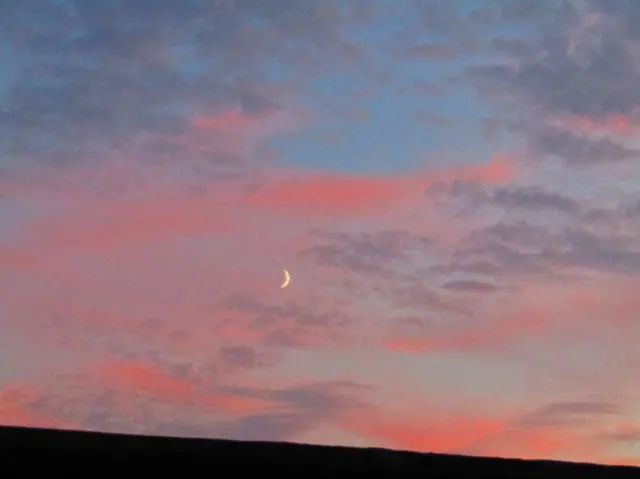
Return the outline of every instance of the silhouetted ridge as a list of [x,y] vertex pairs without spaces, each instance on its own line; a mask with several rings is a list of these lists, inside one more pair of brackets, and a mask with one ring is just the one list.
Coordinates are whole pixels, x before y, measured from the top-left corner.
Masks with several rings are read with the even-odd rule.
[[426,454],[370,448],[355,448],[279,443],[160,437],[9,427],[0,427],[0,456],[8,477],[19,470],[22,477],[31,470],[64,476],[89,478],[122,476],[151,477],[157,474],[172,475],[176,477],[237,477],[241,474],[295,474],[301,477],[319,477],[330,474],[383,473],[391,477],[419,474],[427,478],[469,477],[478,478],[505,478],[513,479],[561,477],[574,478],[640,478],[640,468],[550,461],[529,461],[514,459],[499,459],[437,454]]

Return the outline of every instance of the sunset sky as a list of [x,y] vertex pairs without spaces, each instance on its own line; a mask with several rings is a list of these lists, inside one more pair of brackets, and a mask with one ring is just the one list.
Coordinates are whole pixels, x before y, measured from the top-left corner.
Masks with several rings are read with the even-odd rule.
[[[0,0],[0,423],[116,432],[382,447],[448,453],[640,465],[640,29],[640,2],[632,0]],[[283,267],[292,273],[291,285],[281,290]]]

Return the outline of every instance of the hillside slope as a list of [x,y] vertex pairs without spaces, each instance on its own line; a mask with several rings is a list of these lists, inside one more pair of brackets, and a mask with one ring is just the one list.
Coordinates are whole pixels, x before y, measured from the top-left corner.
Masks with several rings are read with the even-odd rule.
[[417,474],[430,478],[462,477],[485,478],[542,478],[555,477],[604,478],[640,478],[640,468],[546,461],[531,461],[417,453],[376,449],[317,446],[283,443],[251,442],[142,436],[10,427],[0,427],[0,461],[9,473],[17,466],[22,473],[37,469],[70,477],[112,477],[116,475],[130,475],[175,474],[181,477],[234,477],[240,474],[302,474],[315,476],[364,473],[382,473],[392,477]]

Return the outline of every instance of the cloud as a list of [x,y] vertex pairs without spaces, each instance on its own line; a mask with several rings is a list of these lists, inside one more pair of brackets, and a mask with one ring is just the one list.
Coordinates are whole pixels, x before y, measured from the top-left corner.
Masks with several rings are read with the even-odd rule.
[[632,119],[621,116],[615,116],[600,120],[596,120],[578,117],[572,117],[560,118],[554,121],[553,125],[560,128],[582,134],[609,136],[620,139],[637,137],[640,132],[637,123]]
[[490,283],[481,281],[469,280],[453,280],[455,281],[450,281],[442,286],[446,289],[450,289],[456,291],[479,292],[491,292],[496,290],[498,288],[496,286]]
[[417,45],[410,48],[405,52],[405,56],[412,59],[427,60],[445,60],[453,58],[455,54],[445,45],[433,44],[420,44],[422,45]]
[[536,410],[527,415],[520,420],[520,424],[531,427],[561,425],[564,424],[572,425],[577,424],[579,425],[602,416],[612,416],[621,415],[623,411],[619,405],[605,402],[585,401],[578,401],[574,402],[565,402],[551,403]]
[[547,208],[569,213],[578,211],[580,207],[577,201],[557,193],[551,192],[546,192],[538,188],[532,187],[524,187],[517,189],[499,189],[494,192],[494,201],[498,204],[507,208],[511,207],[532,208]]
[[6,142],[3,153],[11,162],[23,158],[53,158],[59,161],[78,160],[103,149],[117,147],[143,132],[164,133],[188,129],[190,112],[201,110],[209,111],[236,104],[243,112],[254,113],[274,109],[274,99],[260,91],[259,85],[269,84],[270,73],[275,67],[300,75],[328,64],[361,65],[362,53],[343,35],[343,28],[353,20],[354,5],[332,2],[321,7],[300,8],[295,0],[286,4],[270,2],[220,2],[209,4],[168,0],[152,5],[147,2],[135,5],[117,0],[113,2],[98,1],[89,5],[72,1],[63,6],[37,5],[38,14],[34,16],[32,2],[17,4],[3,3],[3,15],[12,26],[3,30],[2,39],[13,46],[5,60],[9,66],[0,122]]
[[448,192],[455,199],[460,198],[475,206],[492,205],[508,210],[517,209],[535,211],[547,210],[563,213],[578,213],[581,209],[580,203],[574,198],[555,191],[550,191],[542,187],[534,185],[513,185],[490,188],[483,188],[481,185],[459,182],[453,184]]
[[640,440],[640,429],[630,424],[624,425],[618,428],[615,431],[606,433],[604,435],[608,440],[621,442],[625,443],[626,442],[634,444]]
[[[302,305],[296,302],[291,302],[283,306],[266,304],[246,294],[236,293],[223,300],[221,306],[227,311],[235,311],[242,314],[247,322],[245,327],[267,345],[293,348],[320,347],[345,341],[353,324],[353,319],[338,310],[324,310],[318,311],[312,304]],[[222,324],[219,332],[224,338],[226,327]],[[237,331],[236,327],[230,327],[229,332]]]
[[[59,213],[46,219],[27,222],[24,227],[26,241],[20,245],[7,247],[0,258],[5,265],[14,268],[33,268],[46,259],[61,259],[64,254],[84,252],[104,254],[113,249],[169,240],[231,234],[240,229],[246,231],[259,228],[261,224],[282,221],[271,215],[277,213],[310,216],[373,215],[378,216],[395,204],[399,206],[422,196],[426,186],[437,183],[450,182],[457,178],[489,184],[506,182],[513,175],[509,159],[498,157],[489,164],[423,173],[421,178],[374,178],[318,174],[292,179],[283,179],[270,175],[266,179],[248,176],[218,182],[215,189],[208,189],[203,181],[191,176],[190,164],[186,164],[187,181],[181,185],[168,182],[146,183],[142,177],[138,182],[136,175],[141,174],[138,164],[108,164],[95,171],[72,170],[28,180],[14,189],[17,198],[35,190],[39,197],[62,208]],[[247,124],[253,124],[253,117],[236,117],[231,122],[224,112],[220,117],[211,117],[200,127],[229,130],[242,134]],[[171,177],[173,165],[158,165],[159,179]],[[108,195],[117,190],[121,199],[113,199]],[[46,249],[39,241],[45,238],[47,243]]]
[[[231,231],[231,224],[220,206],[220,200],[214,197],[206,198],[191,194],[183,196],[180,201],[163,200],[159,196],[156,203],[148,200],[103,201],[89,197],[82,205],[59,217],[33,223],[26,226],[28,240],[21,245],[7,249],[3,255],[5,264],[11,264],[23,268],[38,267],[42,260],[54,259],[59,261],[66,254],[77,254],[84,252],[103,254],[123,246],[142,245],[148,242],[166,241],[172,237],[197,236]],[[46,250],[40,241],[45,238],[47,243]]]
[[[437,294],[436,298],[442,303],[449,305],[449,309],[439,309],[433,299],[421,309],[416,309],[414,317],[391,321],[380,338],[382,348],[399,353],[432,357],[449,353],[519,355],[527,348],[537,348],[551,341],[571,352],[564,360],[573,371],[572,354],[581,354],[582,348],[598,349],[598,364],[582,365],[576,369],[574,380],[588,387],[596,374],[600,384],[617,381],[628,373],[635,361],[622,350],[617,350],[638,327],[632,320],[637,303],[632,290],[637,281],[598,274],[582,274],[577,270],[573,277],[569,272],[566,277],[545,275],[537,276],[530,271],[516,273],[511,281],[506,274],[496,275],[502,283],[502,288],[481,288],[482,294],[467,294],[477,289],[452,288],[445,283],[443,288],[448,294]],[[623,359],[627,365],[613,373],[609,369]],[[527,353],[527,361],[538,362]],[[615,323],[615,332],[610,326]]]
[[[271,137],[292,128],[290,117],[281,112],[265,112],[248,115],[232,109],[192,120],[193,128],[179,135],[143,136],[136,140],[137,145],[118,153],[112,153],[107,161],[98,165],[74,165],[68,168],[48,169],[43,167],[15,169],[0,182],[0,186],[7,197],[30,204],[38,200],[54,211],[46,219],[40,214],[35,221],[27,221],[22,225],[25,242],[17,247],[11,245],[2,252],[0,262],[15,268],[34,268],[43,261],[83,252],[103,255],[115,249],[190,237],[229,234],[251,214],[238,207],[230,209],[234,197],[244,197],[254,184],[263,181],[258,173],[248,173],[242,164]],[[160,140],[177,148],[166,152],[165,157],[149,152]],[[234,159],[232,169],[218,169],[220,159]],[[47,244],[46,249],[38,242],[45,238]]]
[[513,345],[518,341],[524,341],[540,335],[548,334],[552,318],[549,312],[529,307],[522,307],[519,311],[511,313],[504,313],[499,317],[472,326],[460,327],[459,323],[449,330],[441,331],[428,324],[414,332],[411,336],[398,332],[393,336],[383,341],[383,346],[388,350],[408,354],[420,354],[431,355],[451,351],[465,352],[480,351],[497,351]]
[[[622,437],[634,437],[631,377],[640,365],[632,339],[638,337],[639,198],[633,159],[638,140],[635,82],[637,64],[636,7],[628,3],[497,1],[477,6],[442,1],[415,3],[333,1],[314,6],[301,1],[176,1],[16,2],[0,1],[5,27],[0,80],[0,336],[0,420],[124,432],[357,444],[465,453],[606,460],[630,455]],[[290,287],[279,289],[283,267],[292,272]],[[404,55],[413,54],[442,57],[435,63]],[[341,143],[321,143],[337,131]]]
[[629,3],[604,4],[597,1],[566,2],[553,8],[554,16],[526,15],[535,33],[527,39],[503,40],[499,38],[494,39],[494,46],[508,55],[509,61],[471,68],[473,75],[505,88],[523,109],[521,130],[529,139],[529,146],[535,155],[551,155],[578,165],[625,160],[638,156],[637,148],[614,138],[596,138],[568,131],[556,122],[571,118],[574,125],[617,125],[618,133],[623,130],[621,121],[635,123],[640,101],[635,85],[638,78],[637,34],[629,27],[629,19],[637,15],[636,8]]
[[353,234],[342,233],[318,235],[316,241],[320,243],[321,239],[334,240],[329,244],[317,244],[301,251],[301,255],[310,257],[316,260],[321,264],[342,269],[347,268],[370,276],[390,274],[389,265],[403,263],[410,259],[413,252],[430,248],[432,243],[430,238],[414,235],[405,231],[390,230],[373,233],[366,232]]
[[[611,14],[590,32],[584,32],[586,39],[593,35],[598,35],[599,42],[591,48],[586,49],[584,62],[573,57],[573,49],[580,40],[574,35],[561,35],[552,31],[544,32],[538,44],[544,54],[523,62],[514,70],[504,67],[493,73],[537,106],[550,112],[561,112],[587,118],[604,118],[610,115],[629,115],[638,103],[632,86],[636,74],[629,48],[624,41],[630,32],[614,27],[616,21],[629,13],[626,7],[611,10]],[[564,15],[559,15],[554,19],[555,27],[576,28],[585,18],[582,13],[571,9],[567,3]],[[549,88],[553,84],[556,88]]]
[[[497,411],[485,404],[475,404],[472,411],[456,411],[455,415],[448,413],[441,405],[426,403],[420,405],[421,419],[409,418],[406,412],[382,408],[364,407],[345,416],[340,427],[358,432],[362,436],[375,438],[387,447],[441,453],[508,457],[516,455],[522,458],[533,459],[568,458],[573,461],[588,455],[591,461],[611,464],[612,460],[605,452],[602,441],[611,424],[611,419],[617,420],[621,409],[614,404],[604,402],[577,401],[562,403],[554,403],[539,407],[532,415],[521,410],[508,408]],[[592,418],[589,430],[589,422],[571,421],[558,421],[563,416],[567,419]],[[633,433],[632,428],[619,428],[621,432]]]
[[361,386],[347,383],[330,383],[296,387],[274,392],[268,396],[280,403],[278,410],[273,412],[250,416],[244,419],[221,425],[220,433],[225,437],[233,439],[252,440],[290,440],[302,433],[307,432],[323,424],[330,423],[362,405],[362,401],[356,397],[367,389]]
[[83,429],[182,436],[199,436],[249,440],[292,440],[302,433],[335,419],[359,406],[362,401],[359,397],[369,388],[346,382],[321,382],[292,385],[280,388],[264,389],[216,384],[205,376],[199,376],[193,369],[177,368],[166,369],[156,364],[140,362],[119,362],[104,364],[96,368],[56,377],[56,382],[42,381],[38,389],[30,390],[29,394],[17,387],[7,388],[2,393],[0,403],[3,415],[3,423],[40,427],[65,425]]
[[638,239],[636,233],[619,234],[612,228],[595,229],[585,222],[560,226],[554,229],[540,225],[523,222],[502,222],[471,233],[453,259],[453,263],[463,270],[481,272],[485,274],[549,274],[553,271],[563,268],[578,267],[606,272],[616,272],[635,275],[638,271]]
[[[225,386],[189,369],[162,367],[148,363],[117,362],[54,377],[40,382],[38,388],[26,390],[17,386],[5,388],[0,396],[0,405],[5,423],[42,427],[48,425],[96,430],[170,435],[186,437],[211,437],[246,440],[295,441],[312,431],[330,425],[334,428],[386,447],[431,452],[483,455],[515,455],[528,458],[562,458],[589,455],[594,461],[607,462],[598,440],[628,440],[634,435],[631,428],[602,426],[586,436],[573,428],[581,423],[546,423],[522,421],[522,418],[599,415],[605,418],[619,412],[613,404],[582,401],[544,405],[527,416],[516,410],[497,413],[486,406],[475,409],[474,413],[459,412],[454,415],[437,405],[423,402],[420,407],[422,420],[413,418],[409,412],[389,409],[368,400],[373,388],[345,381],[307,382],[266,389],[242,386]],[[417,407],[416,398],[406,398]]]
[[637,152],[609,139],[593,139],[557,129],[547,128],[541,128],[532,132],[530,140],[530,145],[534,153],[542,155],[553,155],[568,160],[571,164],[584,165],[605,162],[613,162],[630,159],[637,156]]
[[397,207],[416,198],[433,185],[450,183],[456,181],[474,182],[486,184],[502,184],[511,180],[515,174],[512,157],[497,154],[489,163],[477,165],[469,165],[432,171],[427,170],[409,175],[392,177],[354,176],[319,173],[274,182],[247,196],[246,203],[262,210],[285,211],[292,214],[341,216],[345,214],[352,215],[366,215],[383,211],[393,206]]
[[192,404],[224,414],[243,416],[265,408],[269,404],[262,399],[241,394],[235,393],[231,390],[220,388],[216,391],[203,391],[196,381],[190,377],[189,370],[182,370],[180,375],[172,374],[149,364],[142,363],[120,362],[106,365],[95,372],[100,379],[102,386],[115,388],[119,391],[126,391],[155,400],[182,405]]
[[503,426],[500,422],[489,419],[461,418],[450,420],[433,421],[428,419],[423,421],[403,421],[402,418],[391,416],[387,417],[383,415],[375,416],[364,415],[359,419],[355,419],[349,422],[347,427],[361,435],[381,441],[388,447],[426,452],[443,453],[458,453],[488,435],[493,434],[501,430]]
[[27,427],[37,427],[69,429],[74,428],[75,424],[52,416],[47,415],[29,406],[38,399],[38,391],[27,386],[13,386],[4,388],[0,392],[0,423],[4,425]]
[[[236,161],[244,161],[252,159],[261,143],[265,140],[295,131],[301,127],[301,114],[295,115],[277,107],[270,110],[262,109],[257,112],[250,112],[246,113],[236,107],[217,114],[193,118],[191,123],[195,130],[204,135],[209,143],[215,145],[215,149],[210,150],[212,156],[234,159]],[[199,138],[193,134],[194,138],[187,138],[188,143],[194,143]]]
[[[393,448],[454,454],[489,455],[507,457],[512,453],[502,451],[518,450],[518,456],[531,459],[569,457],[580,457],[585,454],[590,454],[594,457],[602,457],[598,447],[594,447],[590,438],[569,429],[557,426],[541,430],[531,427],[517,427],[514,419],[518,415],[513,413],[498,414],[480,407],[476,408],[476,413],[459,413],[454,416],[445,412],[435,405],[424,404],[421,410],[429,412],[421,416],[425,419],[408,419],[405,414],[383,410],[375,410],[365,409],[358,414],[351,414],[342,427],[354,430],[366,437],[375,438],[386,446]],[[481,408],[483,413],[477,413]]]
[[216,366],[225,371],[242,370],[251,370],[267,366],[271,363],[269,356],[254,347],[246,345],[230,345],[219,348],[215,362]]

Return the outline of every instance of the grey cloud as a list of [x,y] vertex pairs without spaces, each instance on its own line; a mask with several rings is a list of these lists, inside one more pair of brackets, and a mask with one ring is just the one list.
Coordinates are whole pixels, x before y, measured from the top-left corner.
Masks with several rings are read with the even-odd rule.
[[[572,56],[570,46],[571,36],[565,33],[567,28],[576,28],[583,18],[575,17],[569,24],[557,25],[561,32],[541,31],[544,36],[537,44],[538,55],[519,57],[523,60],[518,67],[508,66],[495,66],[484,71],[522,95],[524,99],[543,110],[551,112],[596,118],[602,118],[611,115],[629,115],[640,103],[640,95],[634,87],[638,75],[632,58],[620,32],[616,30],[602,32],[598,49],[590,49],[587,62],[580,62]],[[620,9],[614,17],[618,18],[625,14],[624,10]]]
[[455,316],[467,316],[472,313],[463,305],[442,295],[442,294],[426,285],[426,281],[419,278],[414,278],[416,279],[399,282],[395,285],[378,292],[381,296],[389,299],[395,308],[405,309],[405,308],[427,312],[436,312],[448,314]]
[[[637,41],[639,35],[631,26],[637,23],[638,9],[633,2],[604,2],[588,0],[584,2],[555,2],[556,7],[542,1],[535,8],[531,3],[517,2],[519,6],[502,6],[502,20],[508,22],[527,17],[532,30],[527,40],[494,38],[493,45],[498,51],[509,54],[515,62],[508,64],[504,62],[472,67],[468,70],[481,88],[487,87],[491,91],[500,86],[519,101],[524,113],[525,124],[519,128],[528,137],[533,153],[560,157],[573,163],[585,165],[591,163],[627,159],[638,153],[608,140],[576,136],[570,132],[541,126],[549,116],[554,117],[578,116],[601,122],[613,116],[636,117],[640,106],[640,92],[636,86],[640,79],[640,71],[630,40]],[[586,27],[587,15],[602,15],[596,24]],[[547,8],[548,14],[531,12],[535,9]]]
[[[235,344],[221,346],[206,357],[197,361],[183,360],[167,360],[165,351],[155,351],[150,354],[129,357],[134,360],[149,361],[162,367],[165,372],[177,379],[184,380],[203,385],[211,384],[253,370],[268,368],[283,354],[267,347],[247,344]],[[234,390],[233,393],[242,393],[242,391]]]
[[606,439],[618,442],[627,442],[636,443],[640,441],[640,431],[639,427],[634,429],[623,431],[610,433],[604,435]]
[[434,60],[450,60],[455,56],[455,52],[450,47],[439,44],[422,44],[407,48],[405,54],[406,56],[413,59]]
[[501,15],[499,2],[488,2],[476,5],[470,11],[465,8],[460,8],[460,4],[443,0],[432,0],[428,2],[420,3],[417,7],[416,18],[422,28],[427,30],[431,36],[459,39],[471,38],[481,32],[489,30],[496,25]]
[[548,192],[536,187],[523,187],[519,188],[504,188],[495,190],[493,197],[496,202],[501,205],[507,207],[538,208],[546,208],[566,212],[572,212],[579,211],[580,207],[579,203],[571,198],[554,192]]
[[571,249],[563,255],[558,255],[568,264],[591,266],[602,270],[607,270],[615,272],[636,274],[640,273],[640,244],[637,238],[633,239],[609,235],[598,235],[583,231],[573,231],[566,234],[567,239],[571,245]]
[[630,220],[636,220],[640,219],[640,200],[632,200],[620,204],[617,211],[605,210],[601,210],[600,215],[604,218],[608,218],[615,217],[617,212],[618,215],[622,214],[626,218]]
[[[318,245],[312,247],[301,253],[312,257],[325,265],[351,269],[351,270],[371,275],[375,274],[380,275],[386,274],[387,270],[382,266],[372,257],[365,254],[361,255],[344,249],[339,246],[333,245]],[[389,261],[388,257],[384,260]]]
[[637,22],[640,17],[640,6],[635,1],[623,0],[588,0],[585,2],[588,7],[592,8],[594,13],[602,13],[610,15],[616,20],[616,29],[623,33],[627,36],[634,39],[640,39],[640,33],[637,28]]
[[424,3],[421,7],[420,12],[421,16],[420,19],[423,25],[431,33],[445,36],[450,34],[455,27],[459,27],[463,25],[464,19],[460,14],[455,5],[450,2],[439,0]]
[[[378,298],[385,298],[396,308],[419,309],[425,311],[435,311],[456,315],[466,315],[470,313],[464,307],[445,297],[439,292],[428,286],[426,272],[415,269],[412,259],[429,251],[434,245],[430,238],[398,230],[388,230],[371,233],[345,233],[329,234],[319,231],[317,238],[321,241],[325,238],[333,240],[333,244],[314,246],[302,252],[303,256],[311,258],[324,264],[344,269],[350,269],[355,272],[366,275],[375,281],[367,281],[372,293]],[[390,285],[387,280],[391,274],[396,280]]]
[[483,281],[471,280],[453,280],[455,281],[450,281],[444,284],[443,288],[455,291],[464,292],[492,292],[498,289],[498,287],[491,283]]
[[62,377],[54,387],[40,390],[34,398],[28,398],[20,405],[29,410],[77,425],[83,429],[122,433],[155,434],[181,436],[275,441],[292,440],[299,434],[336,419],[339,415],[366,404],[362,396],[372,389],[368,386],[346,382],[321,382],[305,384],[270,390],[246,388],[234,388],[211,384],[202,388],[202,394],[226,393],[240,397],[265,399],[273,404],[263,412],[255,413],[236,419],[226,419],[214,414],[209,405],[201,404],[194,398],[185,397],[183,402],[166,401],[163,397],[104,388],[98,383],[81,382],[79,378]]
[[560,414],[617,414],[622,410],[619,406],[611,403],[587,401],[577,401],[575,402],[562,402],[552,403],[545,406],[537,412],[544,414],[544,415],[549,414],[553,415]]
[[427,109],[422,109],[416,113],[417,119],[423,122],[431,127],[439,127],[444,128],[452,125],[453,121],[452,119],[446,117],[433,112]]
[[300,305],[293,303],[283,306],[267,305],[247,295],[241,294],[234,294],[224,300],[221,305],[225,308],[231,308],[251,315],[251,326],[254,331],[262,334],[264,346],[304,348],[330,343],[335,343],[345,339],[353,323],[349,317],[337,311],[316,311],[313,305]]
[[552,0],[548,1],[542,0],[500,0],[496,2],[501,19],[513,21],[532,21],[539,20],[554,13],[558,14],[558,8],[553,8],[553,4],[563,3]]
[[567,213],[580,213],[581,207],[578,201],[566,195],[536,186],[513,186],[493,188],[487,188],[476,184],[461,182],[455,182],[450,189],[449,193],[453,199],[460,199],[466,202],[471,206],[478,207],[484,205],[493,205],[511,209],[517,208],[526,210],[555,211]]
[[126,1],[120,0],[70,1],[63,4],[31,0],[18,2],[0,0],[0,10],[4,23],[0,36],[2,42],[12,47],[13,55],[3,59],[3,74],[7,82],[0,106],[0,129],[3,134],[3,153],[9,157],[37,156],[67,161],[76,155],[120,144],[141,131],[175,132],[185,128],[185,112],[205,110],[234,103],[250,111],[278,108],[272,101],[273,93],[260,92],[253,86],[269,82],[270,72],[275,66],[292,74],[304,74],[312,64],[350,67],[360,63],[363,52],[342,36],[342,27],[353,21],[354,4],[330,1],[317,6],[295,0],[271,1],[252,0],[207,2],[190,0]]
[[561,227],[554,228],[526,223],[498,223],[474,232],[469,235],[460,249],[452,256],[450,264],[441,270],[451,272],[460,271],[487,274],[493,276],[508,274],[550,274],[560,267],[584,267],[602,271],[636,275],[640,273],[640,237],[632,234],[622,235],[613,231],[592,229],[583,217],[579,217],[577,222],[570,222]]
[[484,275],[495,277],[514,274],[542,274],[550,272],[550,263],[542,255],[534,253],[522,253],[509,246],[493,243],[479,247],[464,249],[457,253],[449,264],[441,269],[442,272],[451,273],[459,272]]
[[484,204],[491,201],[491,195],[489,190],[481,185],[471,182],[459,181],[455,181],[450,187],[440,184],[429,188],[427,194],[447,195],[454,200],[461,200],[476,206],[480,203]]
[[577,401],[573,402],[559,402],[547,404],[528,414],[519,420],[519,426],[527,426],[531,427],[542,426],[568,425],[585,423],[600,416],[607,416],[618,415],[622,413],[622,409],[619,405],[607,402],[585,401]]
[[347,268],[357,272],[369,275],[383,275],[388,274],[392,264],[409,260],[415,251],[423,251],[431,247],[432,241],[428,238],[414,235],[403,231],[390,230],[371,233],[363,233],[355,234],[341,233],[333,234],[321,233],[317,238],[330,240],[331,244],[320,244],[309,248],[301,252],[302,256],[311,258],[325,265]]
[[552,128],[531,128],[529,136],[529,145],[533,152],[565,158],[570,164],[581,165],[586,165],[601,162],[607,162],[624,160],[640,155],[640,151],[625,147],[620,144],[605,138],[599,139],[593,139],[566,131]]
[[216,356],[215,362],[215,366],[223,369],[227,371],[230,369],[234,371],[239,369],[243,370],[248,369],[254,369],[266,366],[270,363],[268,356],[263,352],[254,347],[246,345],[237,345],[233,346],[224,346],[220,348]]
[[369,388],[357,384],[337,382],[298,387],[273,392],[267,395],[279,403],[277,410],[258,414],[216,425],[214,429],[216,436],[232,439],[282,441],[294,439],[296,435],[311,430],[325,422],[329,422],[337,418],[339,414],[343,413],[364,404],[357,396]]
[[[303,257],[308,257],[323,264],[351,270],[374,279],[366,282],[376,297],[386,299],[396,308],[416,308],[427,311],[436,311],[458,315],[468,315],[468,310],[444,297],[437,291],[428,286],[424,271],[414,270],[413,257],[429,251],[434,245],[430,238],[398,230],[388,230],[370,233],[345,233],[329,234],[325,232],[318,232],[317,238],[321,241],[325,239],[332,240],[333,244],[319,244],[302,252]],[[391,285],[386,281],[391,274],[396,279]],[[384,281],[377,282],[376,278]]]
[[531,43],[521,38],[496,37],[491,40],[490,44],[493,49],[500,53],[504,53],[511,56],[520,57],[529,57],[534,54],[535,50]]

